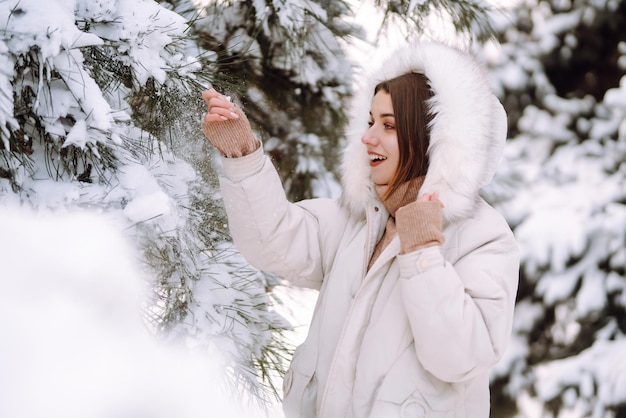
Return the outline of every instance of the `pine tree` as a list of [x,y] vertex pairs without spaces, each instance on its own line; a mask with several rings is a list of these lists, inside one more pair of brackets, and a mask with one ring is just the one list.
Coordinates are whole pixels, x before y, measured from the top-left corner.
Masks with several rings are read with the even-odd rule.
[[254,126],[256,134],[263,140],[265,149],[276,165],[288,195],[291,200],[338,194],[336,177],[338,162],[338,152],[345,116],[346,99],[350,93],[351,69],[339,42],[355,30],[341,19],[349,12],[346,2],[319,2],[307,0],[289,1],[265,1],[209,2],[193,25],[199,44],[205,49],[217,54],[214,87],[230,95],[241,103]]
[[214,182],[213,166],[199,127],[204,105],[199,95],[209,84],[216,68],[210,61],[203,69],[194,54],[199,50],[186,33],[188,23],[179,15],[149,0],[88,1],[71,2],[50,14],[37,0],[13,0],[3,2],[0,8],[0,132],[0,195],[3,201],[54,211],[96,211],[116,220],[120,228],[141,250],[154,296],[145,306],[147,322],[161,339],[184,341],[194,350],[207,355],[218,351],[230,360],[234,387],[265,399],[273,391],[260,383],[264,378],[268,384],[268,370],[281,370],[286,349],[279,334],[290,325],[271,308],[272,302],[265,288],[268,277],[248,268],[225,236],[225,219]]
[[383,12],[383,18],[379,30],[379,35],[386,30],[391,21],[400,20],[406,27],[406,32],[409,36],[414,35],[420,37],[425,35],[438,37],[433,32],[432,17],[438,17],[437,24],[448,26],[453,30],[447,36],[460,38],[469,43],[476,41],[483,42],[494,36],[493,18],[498,9],[482,1],[462,0],[428,0],[418,1],[374,0],[374,4]]
[[513,344],[493,376],[493,416],[511,416],[516,409],[521,416],[536,417],[617,417],[626,414],[626,361],[626,270],[626,99],[626,1],[587,2],[533,1],[521,4],[510,20],[503,21],[499,31],[500,47],[489,46],[482,51],[491,66],[490,73],[508,112],[510,141],[497,181],[488,192],[489,199],[497,203],[513,227],[522,251],[522,265],[514,330]]

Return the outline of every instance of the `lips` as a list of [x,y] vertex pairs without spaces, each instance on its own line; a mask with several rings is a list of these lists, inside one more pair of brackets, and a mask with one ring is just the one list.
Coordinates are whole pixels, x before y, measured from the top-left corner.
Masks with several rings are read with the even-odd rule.
[[385,161],[387,157],[371,152],[369,152],[370,166],[374,167],[380,164]]

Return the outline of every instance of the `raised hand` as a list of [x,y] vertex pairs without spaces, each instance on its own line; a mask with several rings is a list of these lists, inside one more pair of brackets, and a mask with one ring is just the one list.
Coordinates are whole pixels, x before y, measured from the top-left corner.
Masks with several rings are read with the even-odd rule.
[[239,118],[239,115],[235,112],[236,108],[235,104],[231,102],[230,98],[219,93],[215,89],[211,88],[212,89],[206,90],[202,93],[202,97],[208,107],[208,111],[204,118],[204,123],[207,123]]
[[260,141],[253,136],[249,121],[241,109],[228,98],[212,88],[202,92],[202,97],[208,107],[208,111],[205,115],[202,122],[202,128],[205,135],[213,145],[217,148],[220,153],[226,157],[233,158],[241,157],[252,153],[260,147]]

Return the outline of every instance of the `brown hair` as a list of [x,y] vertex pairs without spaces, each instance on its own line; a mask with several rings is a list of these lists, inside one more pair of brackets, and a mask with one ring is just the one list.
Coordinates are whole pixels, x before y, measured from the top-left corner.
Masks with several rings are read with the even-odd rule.
[[429,163],[427,153],[430,140],[429,129],[429,124],[432,119],[427,102],[434,94],[428,84],[428,80],[425,75],[417,73],[409,73],[381,82],[375,87],[374,94],[382,90],[390,94],[394,113],[399,152],[399,162],[397,170],[387,189],[386,196],[391,195],[403,183],[414,178],[426,175]]

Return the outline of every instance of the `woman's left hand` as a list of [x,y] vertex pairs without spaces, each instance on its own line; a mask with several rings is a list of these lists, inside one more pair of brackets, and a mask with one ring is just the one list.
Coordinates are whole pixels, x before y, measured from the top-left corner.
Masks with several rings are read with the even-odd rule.
[[426,193],[421,196],[416,200],[419,202],[437,202],[439,203],[441,208],[444,208],[445,206],[439,199],[439,195],[438,191],[433,193]]

